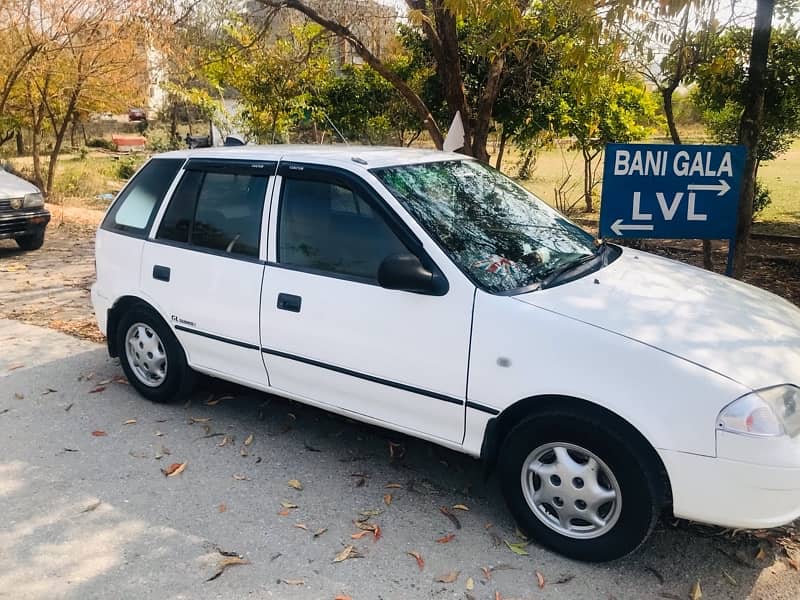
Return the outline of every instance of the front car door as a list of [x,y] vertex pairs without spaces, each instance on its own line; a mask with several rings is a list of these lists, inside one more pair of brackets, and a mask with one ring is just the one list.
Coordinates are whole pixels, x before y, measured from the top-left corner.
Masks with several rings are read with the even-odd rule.
[[264,241],[265,201],[276,164],[252,161],[190,159],[151,239],[145,245],[142,257],[141,287],[174,328],[192,366],[207,373],[263,389],[268,385],[260,350],[258,325],[261,288],[266,251]]
[[413,252],[428,262],[443,262],[437,247],[423,244],[387,203],[366,180],[346,170],[282,163],[276,181],[270,224],[270,246],[263,287],[261,311],[261,344],[272,387],[309,402],[355,414],[382,425],[457,444],[463,440],[467,371],[474,288],[466,279],[446,270],[453,265],[442,265],[441,272],[449,279],[449,291],[439,296],[384,289],[377,284],[377,269],[383,259],[392,254]]

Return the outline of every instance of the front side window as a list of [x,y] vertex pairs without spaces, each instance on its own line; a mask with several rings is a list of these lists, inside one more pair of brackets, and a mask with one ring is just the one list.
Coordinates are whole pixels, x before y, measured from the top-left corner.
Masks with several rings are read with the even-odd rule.
[[157,158],[152,160],[143,167],[126,187],[117,199],[103,223],[103,228],[120,231],[144,237],[151,226],[159,205],[183,163],[184,159],[163,159]]
[[157,235],[158,239],[188,244],[200,248],[249,257],[258,257],[262,215],[267,185],[267,177],[259,175],[187,171],[178,186],[164,215]]
[[376,283],[379,264],[389,255],[409,252],[381,216],[375,212],[367,201],[348,187],[330,182],[288,178],[284,180],[280,211],[278,238],[278,262],[285,265],[362,279]]
[[593,237],[566,219],[543,202],[497,171],[476,161],[455,160],[375,169],[373,172],[410,213],[438,242],[458,266],[482,287],[493,292],[505,292],[538,284],[567,267],[588,261],[598,254]]

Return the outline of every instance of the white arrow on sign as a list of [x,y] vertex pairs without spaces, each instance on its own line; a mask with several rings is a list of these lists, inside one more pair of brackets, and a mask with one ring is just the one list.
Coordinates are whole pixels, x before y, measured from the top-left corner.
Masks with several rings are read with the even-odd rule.
[[623,219],[619,218],[610,227],[613,232],[618,236],[621,236],[624,231],[651,231],[654,229],[654,225],[643,225],[629,224],[627,225],[623,224]]
[[706,191],[718,191],[717,196],[723,196],[731,189],[729,184],[725,180],[719,179],[719,184],[691,184],[687,186],[687,190]]

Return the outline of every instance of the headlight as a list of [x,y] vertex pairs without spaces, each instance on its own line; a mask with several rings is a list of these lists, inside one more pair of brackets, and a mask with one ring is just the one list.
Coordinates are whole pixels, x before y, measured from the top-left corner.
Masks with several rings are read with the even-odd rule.
[[44,203],[43,197],[41,193],[33,193],[24,195],[23,204],[23,208],[34,208],[43,207]]
[[727,431],[763,436],[778,436],[786,434],[792,437],[800,435],[800,388],[793,385],[782,385],[763,389],[741,397],[723,409],[718,418],[718,428]]

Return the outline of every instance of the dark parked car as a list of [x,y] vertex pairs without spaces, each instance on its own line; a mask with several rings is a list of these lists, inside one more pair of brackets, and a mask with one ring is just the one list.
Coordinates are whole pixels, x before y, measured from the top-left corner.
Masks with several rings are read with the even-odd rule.
[[6,171],[0,165],[0,239],[14,238],[22,250],[36,250],[43,245],[46,227],[50,220],[50,214],[44,207],[43,197],[39,189],[30,183]]
[[147,121],[147,115],[145,110],[141,108],[131,108],[128,112],[128,118],[130,122],[139,121]]

